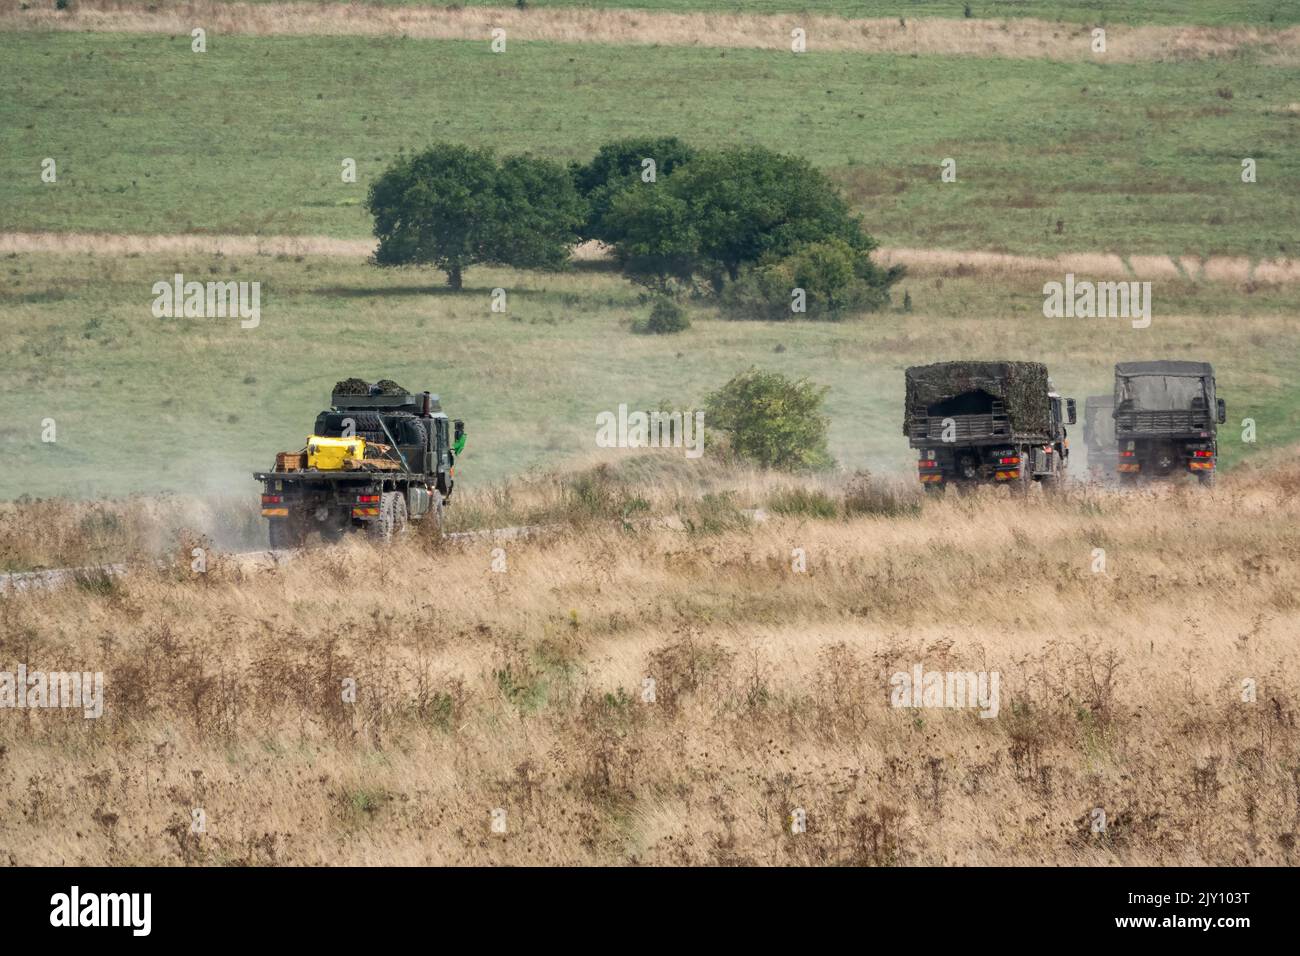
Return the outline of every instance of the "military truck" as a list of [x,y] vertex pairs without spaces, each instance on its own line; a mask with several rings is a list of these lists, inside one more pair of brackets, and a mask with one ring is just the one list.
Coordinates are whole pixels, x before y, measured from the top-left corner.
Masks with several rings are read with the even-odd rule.
[[1226,422],[1226,403],[1217,396],[1213,367],[1205,362],[1160,360],[1116,363],[1113,416],[1118,460],[1117,469],[1123,482],[1134,483],[1143,480],[1194,474],[1202,484],[1213,484],[1217,461],[1217,425]]
[[1076,423],[1075,400],[1061,398],[1052,385],[1046,366],[1036,362],[998,361],[960,361],[907,368],[905,375],[906,391],[903,429],[911,447],[919,451],[918,474],[927,491],[940,491],[948,485],[967,486],[984,483],[1007,484],[1023,492],[1036,482],[1048,487],[1064,477],[1069,453],[1066,425]]
[[1112,394],[1088,396],[1085,400],[1084,429],[1084,441],[1087,452],[1087,468],[1089,477],[1094,480],[1113,480],[1116,475],[1116,467],[1118,460],[1113,418],[1114,398]]
[[253,474],[263,485],[261,515],[269,520],[269,539],[271,548],[300,547],[314,534],[329,542],[353,531],[363,531],[384,542],[406,531],[409,523],[432,519],[440,529],[444,508],[449,504],[454,487],[454,465],[467,439],[463,421],[447,419],[437,396],[429,392],[411,393],[388,379],[372,384],[360,379],[347,379],[334,386],[330,409],[320,412],[302,450],[277,454],[275,470]]

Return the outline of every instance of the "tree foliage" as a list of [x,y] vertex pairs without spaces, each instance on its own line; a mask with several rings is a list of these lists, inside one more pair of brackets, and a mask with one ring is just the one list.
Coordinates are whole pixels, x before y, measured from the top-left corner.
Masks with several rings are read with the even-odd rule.
[[806,379],[794,381],[779,373],[751,368],[736,376],[706,399],[705,408],[707,425],[728,435],[732,452],[763,467],[793,470],[828,467],[833,463],[827,447],[829,418],[822,409],[828,387],[814,385]]
[[567,171],[557,164],[525,155],[508,157],[498,164],[490,151],[453,144],[437,144],[419,153],[401,157],[370,186],[366,207],[374,217],[374,232],[380,243],[373,261],[380,265],[431,264],[445,271],[452,289],[462,287],[464,268],[482,262],[529,268],[556,268],[565,264],[586,209]]
[[869,257],[839,238],[799,245],[783,259],[771,256],[742,272],[740,279],[725,289],[721,301],[724,314],[734,318],[763,318],[776,320],[806,318],[838,320],[853,311],[874,311],[889,303],[888,287],[902,273],[900,267],[885,271],[874,264]]
[[[596,239],[609,244],[616,240],[618,234],[605,219],[616,197],[625,190],[655,186],[695,156],[695,150],[677,138],[669,137],[637,137],[620,140],[602,146],[590,162],[580,165],[574,164],[571,169],[575,185],[588,202],[588,213],[581,231],[583,239]],[[642,177],[645,171],[644,161],[648,159],[654,160],[655,182],[645,182]]]

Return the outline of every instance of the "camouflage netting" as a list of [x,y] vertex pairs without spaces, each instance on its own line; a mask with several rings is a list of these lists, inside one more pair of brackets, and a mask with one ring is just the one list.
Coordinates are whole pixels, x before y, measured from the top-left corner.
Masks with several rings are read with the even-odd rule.
[[356,378],[349,378],[337,382],[334,388],[334,393],[342,395],[369,395],[369,383],[363,380]]
[[[334,395],[357,395],[364,396],[370,394],[371,384],[359,378],[349,378],[337,382],[334,388]],[[374,384],[381,395],[396,395],[407,394],[407,390],[392,380],[383,379]]]
[[906,369],[906,386],[904,434],[910,434],[914,419],[925,415],[925,408],[970,392],[983,391],[1004,402],[1009,417],[1016,432],[1030,434],[1044,434],[1050,429],[1049,380],[1046,365],[1035,362],[986,362],[965,361],[940,363]]

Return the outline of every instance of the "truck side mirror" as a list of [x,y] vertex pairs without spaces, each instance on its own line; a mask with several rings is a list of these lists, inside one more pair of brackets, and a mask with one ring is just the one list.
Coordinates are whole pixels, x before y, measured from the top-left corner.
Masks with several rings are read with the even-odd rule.
[[463,436],[465,431],[463,420],[454,420],[454,430],[453,439],[459,441]]
[[1067,423],[1072,425],[1076,423],[1077,419],[1076,403],[1073,398],[1066,399]]
[[1222,424],[1226,423],[1226,405],[1225,400],[1220,398],[1221,399],[1217,399],[1217,420],[1218,424]]

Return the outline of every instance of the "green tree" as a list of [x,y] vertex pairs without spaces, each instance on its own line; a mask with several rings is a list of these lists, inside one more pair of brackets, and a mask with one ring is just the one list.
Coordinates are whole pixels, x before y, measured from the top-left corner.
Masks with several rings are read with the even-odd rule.
[[[581,232],[583,239],[596,239],[613,245],[621,236],[613,224],[605,220],[615,196],[627,189],[656,186],[695,155],[695,150],[677,138],[669,137],[633,137],[606,144],[601,147],[589,163],[571,165],[571,171],[576,187],[588,203],[587,217]],[[655,161],[655,180],[653,184],[644,182],[642,178],[645,168],[643,164],[647,158]]]
[[[684,164],[656,190],[625,190],[614,197],[604,220],[620,260],[626,265],[670,268],[679,274],[685,268],[712,281],[719,290],[726,279],[737,280],[744,265],[785,257],[801,245],[837,239],[864,257],[876,246],[829,179],[801,157],[786,156],[759,146],[700,152]],[[670,245],[673,256],[663,257],[659,245]],[[645,254],[647,247],[660,253],[658,259]]]
[[705,407],[707,426],[728,434],[732,452],[764,467],[789,469],[824,468],[833,464],[827,445],[829,418],[822,409],[828,387],[814,385],[806,379],[792,381],[780,373],[751,368],[733,378],[721,388],[707,397]]
[[630,279],[665,290],[671,280],[688,281],[699,264],[698,239],[687,203],[663,189],[629,189],[617,194],[605,216],[605,220],[620,237],[614,248],[614,255]]
[[452,289],[462,288],[464,269],[476,263],[492,263],[527,268],[555,268],[565,263],[585,209],[566,170],[556,164],[527,156],[508,157],[499,166],[490,151],[452,144],[438,144],[413,156],[402,156],[370,186],[366,207],[374,218],[374,233],[380,242],[373,261],[382,266],[429,263],[445,271]]

